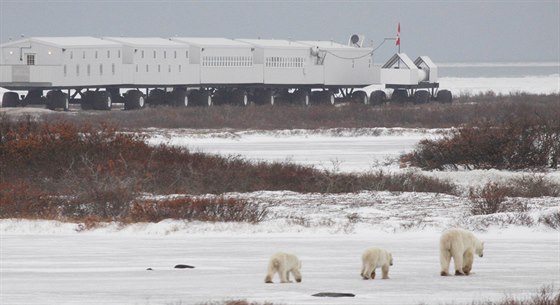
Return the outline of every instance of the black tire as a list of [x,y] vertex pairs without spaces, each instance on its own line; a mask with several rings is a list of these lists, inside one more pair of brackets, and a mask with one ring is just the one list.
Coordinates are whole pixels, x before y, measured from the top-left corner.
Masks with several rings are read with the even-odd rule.
[[63,109],[64,111],[68,111],[69,105],[68,95],[59,90],[52,90],[47,93],[46,98],[46,105],[47,109],[53,110],[58,109]]
[[21,102],[21,106],[32,105],[44,104],[46,103],[46,99],[43,95],[43,90],[37,89],[39,90],[29,90],[27,95],[25,97]]
[[367,93],[363,91],[356,91],[352,93],[352,95],[351,99],[353,103],[360,104],[368,104],[369,102]]
[[244,107],[248,105],[248,96],[246,91],[241,89],[237,89],[232,92],[231,96],[233,104],[238,106],[242,106]]
[[14,92],[5,92],[3,95],[2,102],[2,106],[3,108],[12,107],[17,107],[19,106],[21,102],[18,93]]
[[391,97],[391,102],[398,103],[403,104],[401,103],[406,103],[408,100],[409,99],[408,92],[406,89],[395,89],[392,94]]
[[93,105],[95,110],[111,110],[112,106],[112,99],[110,93],[107,91],[96,91],[94,95],[94,101]]
[[311,94],[311,100],[312,104],[317,104],[334,105],[335,103],[335,99],[334,94],[330,91],[324,90],[326,91],[313,91]]
[[297,90],[292,93],[292,100],[295,105],[308,106],[310,105],[310,96],[309,91],[305,90]]
[[189,90],[188,92],[188,96],[190,103],[191,104],[197,106],[209,107],[213,105],[213,101],[212,96],[210,92],[205,90],[200,90],[197,89],[193,90]]
[[90,110],[94,109],[94,99],[95,91],[86,91],[81,93],[80,105],[82,110]]
[[141,109],[145,107],[145,104],[146,100],[145,96],[141,91],[137,90],[129,90],[125,93],[124,98],[124,109],[126,110],[130,110]]
[[452,93],[448,90],[439,90],[437,94],[436,100],[441,103],[452,103]]
[[425,104],[429,102],[430,100],[430,94],[428,91],[424,90],[418,90],[414,93],[413,100],[415,104]]
[[167,96],[166,92],[164,90],[160,89],[154,89],[149,92],[147,99],[147,103],[151,106],[155,106],[162,105],[166,104]]
[[371,93],[369,100],[369,104],[373,106],[381,105],[386,103],[387,101],[387,96],[385,92],[381,90],[376,90]]
[[171,105],[177,107],[187,107],[189,104],[189,97],[188,99],[186,88],[174,88],[174,89],[171,93]]
[[275,98],[273,90],[267,89],[259,89],[255,91],[253,95],[253,100],[255,104],[260,105],[274,105],[275,101]]

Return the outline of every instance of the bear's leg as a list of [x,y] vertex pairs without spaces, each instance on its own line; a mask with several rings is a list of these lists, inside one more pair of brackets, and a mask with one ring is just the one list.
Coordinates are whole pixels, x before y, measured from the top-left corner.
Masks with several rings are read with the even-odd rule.
[[382,279],[389,279],[388,273],[389,271],[389,267],[388,265],[384,265],[383,267],[382,265]]
[[[373,278],[375,276],[375,272],[374,267],[370,262],[366,262],[364,268],[363,275],[362,275],[364,280],[374,279]],[[372,276],[373,274],[373,277]]]
[[296,282],[298,282],[298,283],[302,281],[302,276],[300,270],[298,268],[294,268],[292,271],[292,273],[294,277]]
[[462,272],[463,266],[463,254],[456,250],[452,250],[452,255],[454,263],[455,269],[455,275],[464,275],[463,270]]
[[288,273],[283,266],[279,268],[278,272],[280,276],[281,282],[282,283],[288,283]]
[[265,283],[273,283],[272,278],[273,280],[274,275],[277,271],[277,269],[272,262],[271,262],[268,267],[267,274],[265,278]]
[[463,258],[463,269],[462,269],[465,275],[469,275],[471,270],[472,270],[472,267],[474,256],[472,252],[473,251],[466,251]]
[[444,249],[440,249],[440,254],[441,276],[445,276],[449,275],[448,273],[450,261],[451,259],[451,255],[449,251]]
[[364,280],[365,280],[369,279],[365,276],[365,268],[366,268],[364,263],[363,262],[361,272],[360,274]]

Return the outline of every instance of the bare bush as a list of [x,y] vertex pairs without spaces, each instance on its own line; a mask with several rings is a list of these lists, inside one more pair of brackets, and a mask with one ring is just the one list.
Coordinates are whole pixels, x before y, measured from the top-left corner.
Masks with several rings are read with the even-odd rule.
[[554,117],[546,116],[535,113],[525,113],[509,119],[498,125],[493,121],[481,121],[452,131],[441,139],[437,140],[421,140],[414,151],[401,157],[401,162],[429,170],[464,167],[468,169],[488,169],[492,168],[503,169],[532,169],[557,168],[560,160],[560,122],[557,118],[560,114],[560,109]]
[[487,183],[484,187],[476,189],[472,187],[469,192],[469,198],[472,204],[471,209],[471,214],[476,215],[486,215],[493,214],[506,211],[506,210],[503,204],[505,200],[508,189],[495,183]]
[[267,214],[267,209],[255,203],[240,199],[219,197],[211,199],[203,198],[205,199],[186,197],[177,199],[161,201],[137,201],[133,203],[126,218],[131,222],[137,222],[141,221],[152,222],[158,222],[164,219],[178,219],[217,222],[242,222],[257,223],[263,220]]
[[556,211],[547,215],[543,215],[539,217],[538,221],[543,224],[551,228],[556,230],[560,229],[560,211]]
[[544,286],[538,290],[535,294],[528,298],[522,298],[506,297],[499,301],[476,301],[471,303],[471,305],[560,305],[560,291],[554,289],[553,286]]

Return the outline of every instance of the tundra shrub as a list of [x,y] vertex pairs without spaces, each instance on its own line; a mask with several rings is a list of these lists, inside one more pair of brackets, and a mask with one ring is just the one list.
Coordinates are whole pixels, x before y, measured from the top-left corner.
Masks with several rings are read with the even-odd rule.
[[527,115],[511,119],[500,125],[496,126],[488,122],[483,122],[479,124],[465,127],[454,130],[448,135],[438,140],[421,140],[413,152],[401,156],[401,162],[428,170],[465,167],[469,169],[488,169],[492,168],[517,170],[522,169],[530,169],[557,168],[560,160],[560,120],[556,118],[545,119],[537,115]]

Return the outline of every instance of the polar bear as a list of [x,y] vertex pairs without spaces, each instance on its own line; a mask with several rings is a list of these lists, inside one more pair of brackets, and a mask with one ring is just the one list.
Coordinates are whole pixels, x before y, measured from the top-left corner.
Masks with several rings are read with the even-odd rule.
[[474,254],[483,257],[484,242],[482,242],[475,237],[471,232],[460,229],[448,229],[442,233],[440,240],[440,252],[441,276],[447,276],[451,258],[453,258],[455,269],[455,275],[468,275],[471,271],[474,258]]
[[271,256],[268,266],[267,274],[265,278],[265,283],[272,283],[272,279],[275,273],[278,273],[280,277],[281,283],[287,283],[291,282],[289,279],[289,273],[291,272],[295,279],[298,283],[302,281],[302,276],[300,270],[302,265],[300,261],[297,256],[290,254],[282,252],[277,252]]
[[382,271],[382,279],[389,279],[388,274],[389,270],[389,266],[393,266],[393,259],[392,254],[385,250],[384,249],[372,247],[365,250],[362,255],[362,268],[361,275],[364,280],[373,279],[375,278],[375,272],[376,268],[381,267]]

